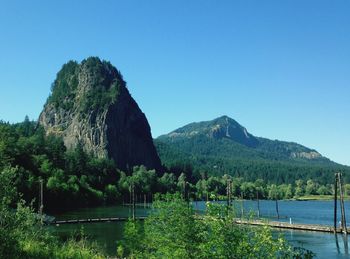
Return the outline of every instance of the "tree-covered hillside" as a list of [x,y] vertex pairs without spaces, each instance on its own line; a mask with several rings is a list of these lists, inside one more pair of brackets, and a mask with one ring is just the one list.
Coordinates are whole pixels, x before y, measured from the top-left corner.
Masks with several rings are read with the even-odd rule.
[[83,206],[100,204],[108,200],[117,200],[119,196],[116,187],[119,178],[119,174],[112,160],[96,158],[84,152],[81,146],[78,145],[76,149],[67,151],[64,145],[62,138],[51,135],[47,137],[41,127],[35,122],[30,121],[27,117],[24,123],[11,124],[0,122],[0,171],[11,169],[12,178],[15,179],[15,186],[22,197],[29,202],[35,200],[37,205],[39,190],[39,183],[42,179],[44,183],[44,197],[45,209],[54,210],[60,210],[75,206]]
[[[102,61],[96,57],[91,57],[82,61],[81,65],[75,61],[70,61],[62,66],[61,70],[57,73],[57,77],[52,85],[51,94],[47,100],[47,104],[53,103],[56,108],[61,108],[64,110],[69,110],[73,108],[73,106],[77,106],[82,114],[101,109],[105,109],[116,101],[122,85],[125,86],[125,83],[120,72],[107,61]],[[79,80],[79,76],[82,72],[83,67],[87,70],[83,72],[90,74],[88,79],[95,86],[88,89],[82,89],[77,86],[86,83]]]
[[272,183],[293,183],[298,179],[314,179],[324,184],[332,182],[334,172],[339,170],[347,173],[345,177],[348,179],[349,167],[344,166],[337,164],[322,156],[317,151],[308,148],[296,143],[272,140],[256,137],[249,133],[245,128],[229,117],[224,116],[211,121],[196,123],[192,123],[168,134],[161,136],[154,141],[160,157],[165,166],[174,170],[180,169],[185,170],[190,164],[192,173],[197,176],[205,173],[209,175],[220,175],[229,174],[238,177],[242,177],[247,180],[253,181],[259,178]]

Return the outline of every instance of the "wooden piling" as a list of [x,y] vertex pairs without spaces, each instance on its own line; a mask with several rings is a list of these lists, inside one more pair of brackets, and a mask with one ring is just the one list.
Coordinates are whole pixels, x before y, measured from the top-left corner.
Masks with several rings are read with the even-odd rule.
[[186,180],[185,182],[184,185],[184,194],[185,198],[184,196],[186,203],[187,201],[188,209],[190,208],[190,202],[189,197],[190,199],[189,194],[189,184]]
[[231,179],[228,179],[227,182],[227,211],[228,213],[231,208],[232,206],[232,190]]
[[344,192],[343,183],[342,174],[340,173],[338,173],[338,178],[339,186],[341,207],[342,229],[344,234],[347,234],[346,221],[345,213],[344,200]]
[[276,197],[275,201],[276,207],[277,218],[279,219],[280,218],[279,213],[278,201]]
[[337,194],[338,186],[337,188],[338,178],[338,173],[335,173],[334,190],[334,231],[336,234],[337,224]]
[[243,218],[244,214],[244,208],[243,199],[243,195],[241,192],[241,218]]
[[127,203],[131,204],[132,202],[132,184],[130,187],[129,200],[129,202]]
[[135,220],[135,187],[133,182],[131,186],[132,198],[132,219]]
[[260,211],[259,196],[259,192],[257,191],[256,193],[257,197],[257,201],[258,215],[257,215],[259,219],[260,217]]
[[184,181],[183,184],[183,191],[182,196],[183,200],[186,200],[186,181]]
[[41,223],[43,223],[43,210],[44,206],[43,201],[43,181],[41,178],[39,183],[40,187],[40,201],[39,210],[39,214],[41,218]]

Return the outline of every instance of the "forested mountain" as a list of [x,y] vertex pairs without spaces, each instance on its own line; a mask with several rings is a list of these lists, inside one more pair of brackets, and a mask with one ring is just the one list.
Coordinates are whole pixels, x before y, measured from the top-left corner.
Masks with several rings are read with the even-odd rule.
[[324,182],[330,181],[333,170],[342,170],[349,171],[349,168],[335,163],[320,154],[315,150],[306,147],[296,143],[256,137],[248,132],[244,127],[234,120],[226,116],[222,116],[211,121],[207,121],[189,124],[165,135],[158,137],[155,141],[158,152],[164,165],[175,170],[184,170],[190,166],[195,175],[203,174],[220,175],[227,173],[236,176],[243,177],[248,180],[253,180],[259,178],[269,181],[280,183],[290,182],[305,177],[320,180]]
[[52,87],[52,91],[39,118],[39,123],[44,129],[47,135],[53,135],[63,137],[64,144],[69,149],[74,149],[79,143],[86,152],[100,158],[108,158],[113,159],[119,169],[128,170],[137,165],[144,165],[150,169],[160,169],[160,161],[153,143],[148,122],[144,114],[130,94],[120,72],[108,62],[102,61],[96,57],[90,57],[79,63],[72,61],[67,62],[58,73]]
[[[43,181],[45,210],[61,210],[76,206],[87,206],[120,201],[125,193],[129,191],[130,184],[118,183],[122,175],[136,174],[145,181],[149,175],[156,177],[155,170],[161,170],[161,163],[152,140],[150,129],[147,119],[130,94],[120,72],[108,62],[102,61],[96,57],[91,57],[80,62],[70,61],[63,65],[52,85],[52,91],[45,104],[38,121],[30,121],[27,116],[23,123],[10,124],[0,120],[0,173],[8,172],[14,180],[15,187],[25,200],[29,202],[34,200],[37,207],[39,188],[39,183]],[[152,188],[144,184],[140,192],[146,187],[154,192],[155,188],[153,183]]]

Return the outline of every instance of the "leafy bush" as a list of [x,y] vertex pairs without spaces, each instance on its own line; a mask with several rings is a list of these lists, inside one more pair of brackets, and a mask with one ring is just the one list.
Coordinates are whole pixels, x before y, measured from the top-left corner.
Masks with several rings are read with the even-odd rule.
[[18,202],[16,209],[11,208],[10,206],[16,198],[17,191],[13,183],[13,178],[16,168],[7,168],[0,172],[0,258],[48,258],[104,258],[104,256],[96,246],[89,244],[84,237],[77,241],[72,239],[62,244],[59,240],[44,228],[40,222],[41,218],[36,214],[34,214],[32,209],[25,205],[24,201]]
[[193,207],[179,197],[180,195],[171,196],[167,195],[161,200],[156,201],[151,215],[145,220],[144,227],[138,221],[129,221],[125,226],[124,234],[125,238],[118,248],[120,255],[126,255],[132,258],[311,258],[315,255],[312,252],[300,249],[295,249],[291,246],[281,237],[273,237],[270,227],[252,227],[233,224],[233,211],[227,211],[226,207],[221,205],[208,205],[206,215],[200,217],[194,213]]

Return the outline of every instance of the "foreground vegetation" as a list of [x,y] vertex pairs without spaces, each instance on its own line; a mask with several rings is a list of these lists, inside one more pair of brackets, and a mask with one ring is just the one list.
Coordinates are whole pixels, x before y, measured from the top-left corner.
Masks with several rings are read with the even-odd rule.
[[[180,194],[168,195],[154,202],[152,213],[143,224],[141,222],[129,220],[125,226],[124,238],[120,243],[117,249],[117,253],[120,258],[248,258],[312,258],[314,253],[298,248],[292,248],[282,237],[274,237],[268,227],[254,227],[241,226],[232,224],[234,212],[221,205],[208,203],[206,215],[200,218],[196,215],[191,205],[180,198]],[[41,217],[33,212],[23,201],[17,203],[16,209],[12,209],[13,202],[17,199],[18,193],[13,183],[13,169],[8,168],[0,172],[0,258],[105,258],[105,256],[97,246],[88,242],[82,237],[63,242],[53,235],[40,223]]]
[[310,251],[299,248],[294,248],[287,243],[281,236],[274,237],[269,227],[251,227],[233,224],[234,211],[231,210],[224,206],[216,204],[208,203],[205,216],[199,216],[195,214],[192,206],[177,196],[170,196],[168,195],[155,202],[151,215],[145,221],[143,225],[141,222],[131,220],[125,225],[124,236],[124,240],[119,244],[117,253],[120,257],[137,258],[311,258],[315,255]]
[[6,169],[0,172],[0,258],[73,258],[104,258],[103,254],[95,245],[88,243],[84,237],[77,239],[71,239],[63,243],[50,233],[40,222],[40,217],[31,210],[23,201],[18,202],[15,209],[11,208],[18,195],[17,191],[13,184],[13,169]]

